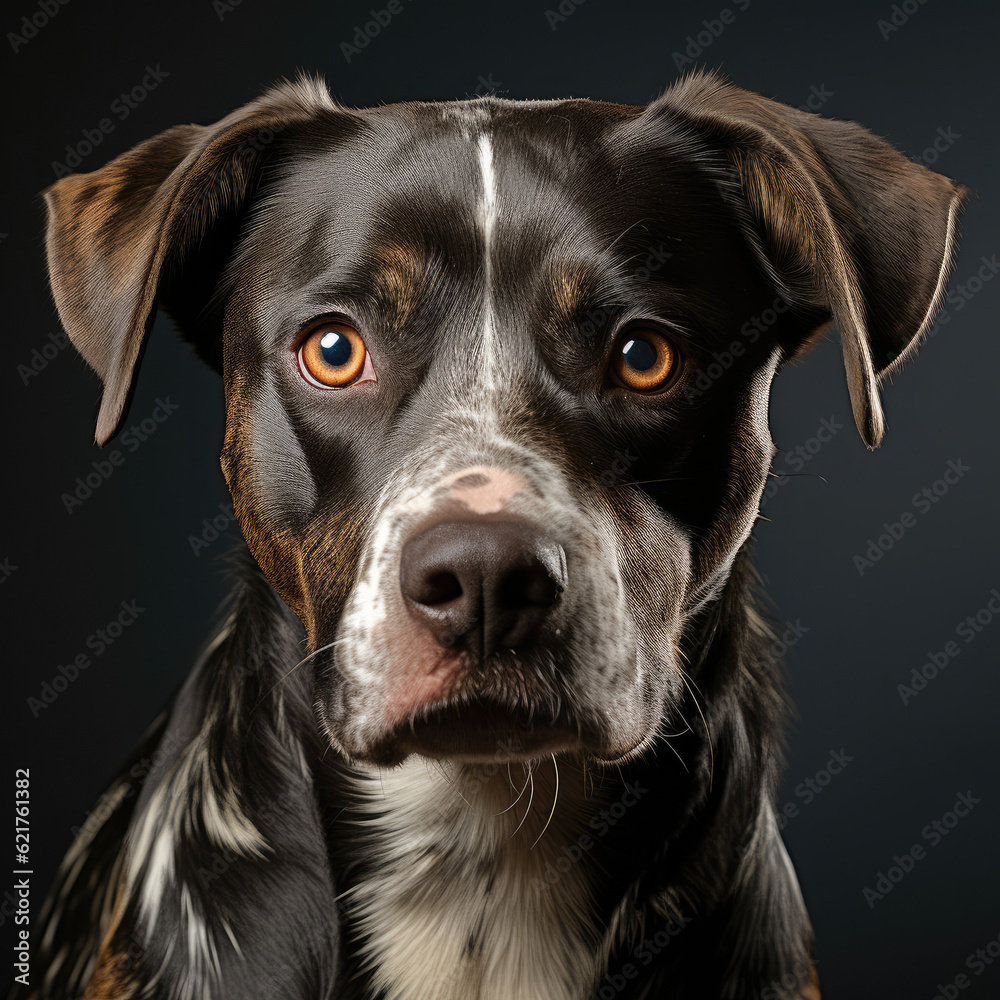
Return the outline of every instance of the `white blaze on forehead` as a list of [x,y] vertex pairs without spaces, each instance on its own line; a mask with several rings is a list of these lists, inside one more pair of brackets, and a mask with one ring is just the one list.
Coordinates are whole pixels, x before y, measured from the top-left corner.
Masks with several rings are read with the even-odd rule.
[[447,477],[442,485],[449,488],[449,497],[458,502],[477,514],[490,514],[499,512],[503,507],[506,500],[529,487],[528,480],[520,474],[506,469],[480,465],[461,470]]
[[484,388],[490,391],[496,391],[499,383],[497,370],[498,356],[492,297],[492,267],[491,254],[493,234],[496,219],[497,199],[492,146],[488,135],[481,133],[477,138],[478,158],[482,184],[482,192],[479,213],[483,233],[484,249],[484,292],[482,336],[482,349],[480,353],[481,379]]
[[483,185],[483,199],[481,209],[486,245],[488,251],[495,217],[495,204],[496,198],[492,146],[488,135],[481,133],[478,138],[479,161]]

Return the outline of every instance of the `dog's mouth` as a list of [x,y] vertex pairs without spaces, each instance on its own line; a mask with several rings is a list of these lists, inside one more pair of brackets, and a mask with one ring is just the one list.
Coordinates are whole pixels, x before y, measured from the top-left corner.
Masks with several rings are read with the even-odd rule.
[[614,711],[637,697],[636,692],[622,692],[620,700],[608,705],[582,699],[567,679],[572,670],[557,662],[558,656],[552,650],[543,658],[495,654],[486,661],[470,663],[467,656],[449,656],[399,686],[343,683],[343,674],[328,670],[318,691],[321,722],[332,745],[349,761],[392,768],[414,754],[432,759],[472,765],[524,763],[554,755],[583,755],[594,762],[611,763],[629,758],[655,731],[660,703],[644,698],[639,711]]
[[429,706],[391,728],[371,743],[365,756],[373,763],[388,766],[399,763],[413,752],[431,758],[478,764],[522,762],[558,753],[580,751],[586,744],[585,734],[566,720],[546,718],[538,713],[485,699],[441,703]]

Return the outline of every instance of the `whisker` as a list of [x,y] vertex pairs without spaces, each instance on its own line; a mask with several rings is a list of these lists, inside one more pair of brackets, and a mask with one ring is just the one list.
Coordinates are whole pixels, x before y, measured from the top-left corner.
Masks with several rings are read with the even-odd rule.
[[530,851],[535,847],[544,834],[551,822],[555,812],[559,793],[559,772],[557,760],[554,752],[551,756],[553,764],[555,781],[552,807],[548,817],[541,831],[536,839],[529,848]]
[[466,805],[471,809],[473,808],[472,804],[464,795],[455,777],[445,765],[444,761],[439,760],[434,763],[444,779],[453,789]]
[[528,773],[528,781],[530,785],[530,789],[529,798],[524,815],[511,835],[510,840],[518,833],[530,813],[533,800],[534,791],[533,774],[533,763],[530,763]]
[[[670,742],[671,736],[683,735],[683,733],[677,734],[663,734],[665,744],[675,755],[681,764],[686,773],[690,774],[690,770],[685,760],[679,752]],[[693,732],[692,726],[684,720],[688,727],[685,732]]]
[[709,792],[712,788],[714,775],[714,742],[712,737],[711,730],[706,717],[701,707],[698,697],[701,693],[693,679],[689,680],[683,668],[680,671],[681,677],[691,696],[705,726],[707,735],[709,740],[710,760],[710,771]]
[[780,479],[783,475],[784,478],[801,478],[806,477],[817,478],[828,485],[828,481],[825,477],[818,473],[786,473],[778,474],[771,472],[767,473]]
[[308,654],[299,661],[282,676],[258,701],[251,709],[249,714],[253,714],[260,705],[271,696],[276,689],[287,680],[289,676],[306,663],[311,658],[325,651],[346,640],[335,640],[319,648]]
[[690,480],[694,477],[686,476],[681,477],[668,477],[638,481],[633,481],[622,483],[615,483],[609,488],[620,488],[629,486],[668,482],[678,482]]
[[606,252],[612,249],[616,243],[626,235],[631,229],[636,227],[649,221],[648,219],[640,219],[625,228],[606,248]]
[[660,735],[665,739],[677,738],[684,735],[695,732],[686,719],[681,718],[685,725],[686,729],[675,732],[661,732]]
[[[530,769],[528,775],[522,788],[515,799],[504,809],[493,815],[499,816],[514,808],[526,790],[530,776]],[[516,790],[510,775],[510,766],[508,762],[508,773],[511,783],[511,791]]]

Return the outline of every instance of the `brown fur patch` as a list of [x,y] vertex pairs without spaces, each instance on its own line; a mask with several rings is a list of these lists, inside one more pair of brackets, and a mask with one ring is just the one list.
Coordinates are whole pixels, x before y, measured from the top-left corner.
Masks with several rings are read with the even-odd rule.
[[801,1000],[821,1000],[821,996],[819,986],[818,974],[815,965],[811,965],[810,984],[805,988],[801,994]]
[[373,281],[379,293],[393,311],[399,325],[405,324],[420,299],[426,277],[426,261],[423,255],[410,245],[393,243],[384,245],[379,248],[378,266],[373,276]]
[[111,924],[98,953],[96,968],[84,993],[82,1000],[128,1000],[135,995],[138,985],[132,975],[133,958],[127,951],[122,949],[121,941],[117,940],[119,927],[125,900],[125,889],[124,882],[120,880],[118,886]]
[[574,321],[584,299],[586,291],[586,270],[569,264],[561,264],[554,268],[551,275],[552,287],[551,298],[560,320],[568,324]]

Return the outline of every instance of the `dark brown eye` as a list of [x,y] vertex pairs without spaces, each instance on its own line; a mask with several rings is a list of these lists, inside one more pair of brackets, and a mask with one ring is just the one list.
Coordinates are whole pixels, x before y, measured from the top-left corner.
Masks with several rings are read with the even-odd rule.
[[620,336],[615,346],[611,363],[613,374],[622,385],[637,392],[652,392],[662,388],[668,383],[677,370],[679,363],[678,355],[665,336],[653,328],[641,328],[628,331]]
[[342,388],[358,382],[375,381],[375,374],[363,340],[357,330],[344,322],[330,321],[323,323],[310,332],[298,349],[297,355],[300,370],[304,378],[311,383],[326,388]]

